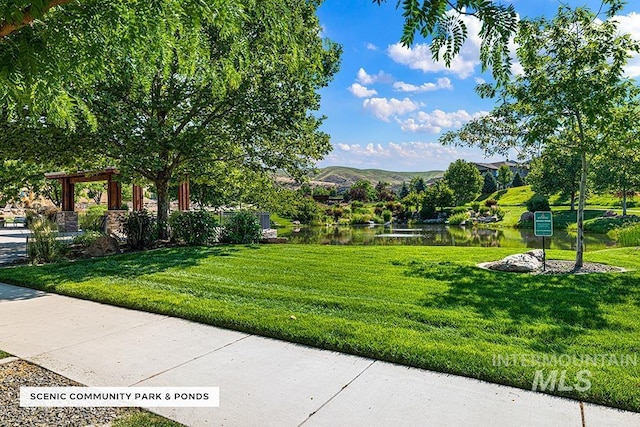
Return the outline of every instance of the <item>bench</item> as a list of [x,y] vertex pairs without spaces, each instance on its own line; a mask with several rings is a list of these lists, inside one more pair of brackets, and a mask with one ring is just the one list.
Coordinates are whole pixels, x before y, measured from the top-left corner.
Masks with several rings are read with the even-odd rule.
[[2,227],[7,227],[11,224],[11,227],[17,227],[19,226],[26,227],[26,217],[21,217],[15,216],[11,222],[8,222],[6,219],[2,219]]

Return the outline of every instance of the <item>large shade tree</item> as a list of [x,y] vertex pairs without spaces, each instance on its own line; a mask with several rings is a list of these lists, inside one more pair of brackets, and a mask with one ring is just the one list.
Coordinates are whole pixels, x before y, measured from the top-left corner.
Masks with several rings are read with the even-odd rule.
[[631,51],[638,51],[639,45],[627,35],[621,35],[613,16],[617,8],[607,10],[605,21],[600,21],[590,10],[583,8],[571,9],[562,5],[554,19],[542,18],[530,21],[521,21],[516,41],[519,46],[517,54],[523,68],[523,73],[515,77],[504,87],[497,92],[495,87],[486,84],[478,89],[482,95],[499,95],[499,104],[489,115],[469,123],[458,131],[445,134],[440,140],[445,143],[480,145],[487,153],[507,154],[510,149],[518,147],[521,153],[537,152],[544,146],[560,145],[571,154],[579,156],[581,165],[577,216],[576,269],[583,266],[584,238],[584,212],[587,190],[587,178],[591,161],[607,147],[606,129],[615,110],[629,102],[634,84],[623,77],[623,68]]
[[[4,125],[16,147],[24,146],[32,134],[60,134],[57,152],[80,152],[87,157],[106,159],[119,168],[124,178],[138,182],[151,182],[156,189],[158,200],[158,220],[162,225],[168,219],[169,183],[187,176],[204,183],[219,168],[231,168],[255,171],[285,170],[295,176],[300,176],[331,149],[328,136],[318,129],[323,119],[312,112],[319,108],[318,89],[328,84],[338,66],[340,50],[338,46],[320,37],[320,27],[315,14],[317,3],[303,0],[273,1],[243,1],[243,13],[230,32],[227,23],[212,16],[197,26],[175,26],[159,22],[157,31],[161,39],[143,55],[117,46],[104,51],[110,62],[100,82],[68,90],[88,107],[96,121],[96,129],[86,124],[71,133],[51,126],[47,119],[10,121]],[[45,144],[31,144],[30,152],[50,153],[55,150]]]
[[117,50],[133,55],[146,56],[158,51],[158,43],[167,43],[162,32],[167,30],[171,33],[182,28],[196,28],[213,19],[229,31],[233,31],[243,10],[242,2],[218,0],[161,0],[145,2],[135,2],[127,0],[100,1],[96,0],[0,0],[0,96],[0,108],[15,115],[20,113],[23,106],[28,105],[32,111],[45,114],[54,123],[72,128],[79,118],[90,118],[90,114],[83,102],[70,90],[100,80],[109,68],[110,52]]

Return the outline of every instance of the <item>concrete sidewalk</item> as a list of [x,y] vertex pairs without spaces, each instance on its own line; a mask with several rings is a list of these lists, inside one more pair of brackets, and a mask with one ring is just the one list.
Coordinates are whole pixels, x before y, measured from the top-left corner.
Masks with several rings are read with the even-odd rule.
[[622,411],[579,402],[461,377],[436,373],[289,343],[158,315],[135,311],[7,285],[0,284],[0,349],[42,366],[78,382],[93,386],[207,386],[220,388],[220,406],[216,408],[150,408],[155,412],[190,426],[425,426],[542,426],[625,426],[640,425],[640,414]]

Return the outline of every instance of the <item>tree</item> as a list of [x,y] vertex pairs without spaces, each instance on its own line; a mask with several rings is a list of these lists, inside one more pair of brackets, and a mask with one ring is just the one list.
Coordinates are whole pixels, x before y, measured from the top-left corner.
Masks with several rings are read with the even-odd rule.
[[491,172],[486,172],[483,179],[484,183],[481,192],[482,195],[488,195],[493,193],[497,191],[497,182],[494,176]]
[[374,189],[369,181],[362,179],[360,179],[353,184],[352,184],[349,190],[349,200],[355,200],[360,201],[364,203],[368,202],[374,199],[375,195]]
[[403,199],[408,195],[410,191],[408,185],[403,181],[401,188],[398,195],[399,199]]
[[[430,49],[434,60],[444,59],[446,65],[450,66],[451,62],[459,52],[468,35],[464,17],[472,16],[480,20],[482,24],[479,35],[482,40],[480,50],[480,58],[483,71],[490,67],[497,81],[505,81],[510,74],[511,60],[508,46],[511,38],[517,29],[518,18],[513,5],[484,0],[459,0],[455,1],[443,0],[407,0],[397,3],[399,8],[402,3],[404,22],[401,42],[406,46],[413,44],[417,32],[423,37],[431,39]],[[379,4],[386,0],[373,0]]]
[[501,165],[498,170],[497,182],[500,186],[502,189],[506,189],[509,185],[511,183],[513,174],[512,173],[510,169],[507,165]]
[[518,171],[515,174],[512,182],[511,185],[514,188],[521,187],[525,185]]
[[375,186],[376,198],[377,201],[391,201],[395,200],[395,195],[390,188],[390,184],[386,182],[379,181]]
[[97,119],[98,126],[95,132],[86,125],[68,138],[67,146],[81,146],[89,154],[114,160],[124,179],[152,182],[156,188],[158,205],[158,225],[167,224],[169,203],[168,190],[172,180],[188,176],[202,183],[217,170],[226,168],[266,172],[282,169],[298,179],[331,149],[328,136],[318,129],[323,119],[309,112],[319,108],[318,90],[328,83],[337,69],[340,47],[319,37],[320,27],[315,14],[316,3],[302,0],[274,1],[247,2],[237,32],[226,32],[225,24],[215,21],[197,28],[185,28],[163,35],[169,42],[151,58],[129,56],[129,51],[117,52],[104,79],[90,88],[81,88],[78,93]]
[[435,213],[437,207],[442,211],[448,206],[451,206],[454,202],[454,191],[448,186],[444,180],[440,180],[427,188],[422,199],[421,217],[426,218],[431,218]]
[[426,189],[426,183],[423,177],[419,176],[414,176],[410,181],[409,185],[410,191],[413,191],[417,193],[423,193]]
[[[589,166],[594,157],[605,150],[607,144],[606,129],[615,111],[637,96],[633,93],[636,85],[623,77],[623,67],[631,51],[638,51],[640,46],[627,35],[620,35],[613,16],[621,4],[617,3],[606,11],[604,22],[599,20],[594,13],[584,8],[571,9],[565,6],[560,7],[557,15],[551,20],[541,18],[530,21],[521,21],[516,42],[519,46],[517,54],[524,71],[500,90],[500,104],[487,116],[468,123],[458,131],[443,136],[441,142],[478,145],[488,153],[495,152],[507,153],[510,148],[518,146],[521,153],[539,151],[542,146],[558,144],[580,158],[580,180],[577,216],[576,269],[583,267],[584,239],[584,214]],[[484,96],[496,94],[496,87],[481,84],[478,90]]]
[[227,32],[232,31],[242,13],[243,4],[237,1],[219,2],[203,2],[196,0],[160,0],[146,3],[117,0],[106,2],[94,0],[4,0],[0,9],[0,61],[0,86],[1,108],[18,117],[24,104],[38,114],[45,114],[52,123],[73,128],[78,118],[91,119],[91,114],[81,99],[69,89],[91,84],[102,79],[113,54],[117,52],[150,60],[167,40],[165,35],[187,28],[198,28],[215,20]]
[[480,193],[484,181],[478,169],[474,164],[459,159],[450,164],[443,177],[444,181],[453,192],[456,206],[462,205],[475,199]]
[[31,193],[37,197],[44,197],[48,199],[56,206],[61,206],[61,187],[57,181],[45,179],[44,174],[55,170],[55,166],[47,162],[39,163],[28,161],[5,160],[0,162],[0,203],[4,204],[9,203],[14,203],[22,201],[24,193]]
[[534,192],[542,194],[549,197],[559,192],[562,197],[569,197],[571,211],[575,211],[575,202],[579,191],[581,162],[580,156],[563,148],[562,144],[550,144],[543,149],[540,155],[532,160],[530,164],[530,172],[527,177],[528,181],[531,185]]
[[610,124],[609,141],[606,152],[598,155],[593,158],[591,180],[595,191],[603,192],[610,191],[620,194],[622,205],[623,215],[627,216],[627,197],[640,187],[640,129],[638,125],[640,114],[639,105],[632,105],[615,111]]

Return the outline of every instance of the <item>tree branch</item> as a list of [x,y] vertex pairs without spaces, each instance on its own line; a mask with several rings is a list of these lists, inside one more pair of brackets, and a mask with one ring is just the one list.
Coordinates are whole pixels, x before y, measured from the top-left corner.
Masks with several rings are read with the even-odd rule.
[[[31,11],[32,7],[28,6],[21,11],[22,16],[22,20],[19,22],[7,22],[5,19],[0,25],[0,38],[4,38],[18,30],[23,27],[32,23],[36,18],[32,15]],[[51,9],[57,6],[65,4],[71,2],[71,0],[52,0],[43,8],[43,14],[47,12]]]

